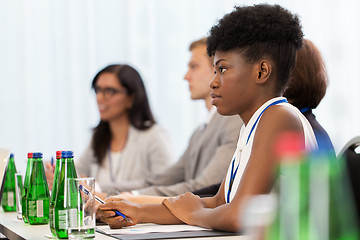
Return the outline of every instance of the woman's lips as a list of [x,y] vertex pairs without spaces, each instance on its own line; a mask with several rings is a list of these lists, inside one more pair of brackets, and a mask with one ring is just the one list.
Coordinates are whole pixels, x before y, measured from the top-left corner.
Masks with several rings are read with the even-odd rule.
[[220,95],[213,93],[210,94],[212,98],[211,103],[211,104],[216,105],[216,101],[217,103],[221,97]]

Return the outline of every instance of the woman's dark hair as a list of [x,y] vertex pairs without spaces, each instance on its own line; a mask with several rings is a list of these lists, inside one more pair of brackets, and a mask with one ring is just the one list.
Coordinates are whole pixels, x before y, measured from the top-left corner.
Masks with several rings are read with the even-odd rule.
[[[135,69],[128,65],[124,64],[118,64],[114,65],[109,65],[97,73],[92,82],[92,88],[95,89],[97,81],[100,75],[104,73],[114,73],[120,84],[127,90],[127,94],[133,97],[133,102],[131,107],[128,111],[130,122],[135,128],[142,130],[150,128],[155,122],[149,103],[144,84],[140,75]],[[99,164],[101,163],[105,156],[111,140],[112,134],[110,130],[109,123],[105,121],[100,121],[100,123],[94,128],[91,145]]]
[[320,52],[314,44],[310,40],[304,39],[304,43],[302,48],[298,50],[297,55],[295,67],[290,79],[289,83],[285,90],[283,95],[288,99],[290,103],[300,109],[309,107],[310,108],[315,109],[318,105],[326,93],[328,82],[328,78],[325,65]]
[[211,28],[207,43],[208,43],[207,50],[209,56],[213,56],[216,51],[232,51],[230,50],[240,51],[248,63],[254,63],[265,57],[271,58],[274,71],[277,77],[277,90],[281,92],[285,87],[295,64],[296,52],[302,45],[303,34],[301,28],[300,22],[297,16],[292,14],[287,10],[277,5],[260,4],[255,6],[235,7],[234,11],[224,16],[218,23]]

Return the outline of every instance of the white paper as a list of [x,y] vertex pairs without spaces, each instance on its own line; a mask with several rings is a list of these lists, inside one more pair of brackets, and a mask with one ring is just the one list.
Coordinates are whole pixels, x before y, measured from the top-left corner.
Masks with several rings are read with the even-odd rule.
[[134,226],[126,227],[119,229],[112,229],[111,230],[109,226],[98,226],[97,229],[107,234],[120,234],[118,235],[127,234],[134,234],[157,233],[171,232],[192,231],[202,231],[207,230],[211,231],[211,229],[204,228],[196,226],[186,225],[187,224],[173,225],[169,225],[147,224],[139,224]]

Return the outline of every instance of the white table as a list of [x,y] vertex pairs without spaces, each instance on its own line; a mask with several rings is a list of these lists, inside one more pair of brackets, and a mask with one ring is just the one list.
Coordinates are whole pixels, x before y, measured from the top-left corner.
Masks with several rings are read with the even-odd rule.
[[[4,235],[11,240],[25,240],[23,239],[30,240],[49,240],[47,236],[51,236],[49,225],[32,225],[26,224],[22,221],[17,220],[16,216],[16,212],[4,212],[1,208],[0,213],[0,232]],[[239,240],[245,240],[248,238],[244,236],[226,236],[222,237],[202,238],[193,238],[199,240],[207,240],[211,239],[222,240],[228,240],[232,239]],[[96,232],[95,235],[95,239],[108,240],[115,240],[115,238]],[[185,239],[191,239],[190,237]]]

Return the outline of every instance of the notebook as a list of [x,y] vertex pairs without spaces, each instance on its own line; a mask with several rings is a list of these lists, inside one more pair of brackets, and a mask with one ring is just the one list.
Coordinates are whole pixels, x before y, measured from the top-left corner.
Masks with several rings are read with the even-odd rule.
[[136,240],[159,239],[165,239],[188,238],[209,237],[228,236],[232,236],[241,235],[241,233],[235,233],[216,231],[195,226],[188,225],[184,224],[176,225],[162,225],[154,224],[148,223],[150,224],[140,224],[133,226],[120,229],[110,229],[109,226],[97,226],[96,230],[99,232],[118,239],[125,240]]

